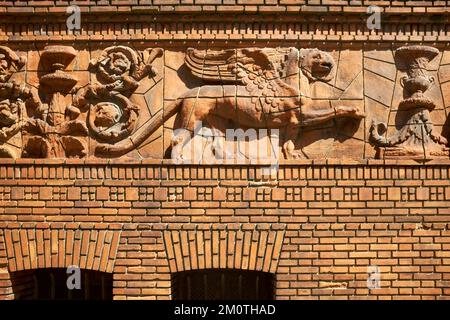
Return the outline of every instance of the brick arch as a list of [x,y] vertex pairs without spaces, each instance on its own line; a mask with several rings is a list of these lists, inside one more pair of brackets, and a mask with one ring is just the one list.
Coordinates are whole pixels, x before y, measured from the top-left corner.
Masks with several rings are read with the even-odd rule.
[[59,229],[4,229],[3,233],[9,272],[41,268],[64,268],[72,265],[76,265],[83,269],[87,269],[112,273],[116,259],[117,249],[119,244],[121,232],[114,230],[83,230],[77,229],[73,230]]
[[236,269],[260,271],[274,273],[276,272],[285,234],[284,230],[273,230],[269,229],[263,230],[254,228],[244,230],[242,226],[236,229],[177,230],[168,230],[164,231],[164,239],[170,271],[173,273],[183,271],[202,269]]

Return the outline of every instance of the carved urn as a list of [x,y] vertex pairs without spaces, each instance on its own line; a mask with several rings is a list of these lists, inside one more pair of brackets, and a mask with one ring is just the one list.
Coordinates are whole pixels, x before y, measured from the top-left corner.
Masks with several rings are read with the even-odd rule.
[[40,78],[41,89],[51,95],[50,104],[49,102],[47,121],[50,125],[58,125],[64,122],[66,105],[64,96],[76,85],[77,79],[69,73],[64,71],[72,60],[76,57],[76,53],[75,49],[69,46],[54,45],[45,47],[44,51],[41,56],[41,61],[43,68],[51,72],[44,75]]
[[51,71],[52,72],[45,75],[40,78],[40,84],[44,86],[48,92],[54,93],[55,92],[67,93],[77,84],[77,79],[70,74],[64,71],[77,54],[74,48],[67,46],[56,45],[54,46],[46,46],[41,56],[41,61],[45,70]]
[[427,92],[434,83],[434,78],[427,74],[427,67],[430,61],[434,59],[439,53],[437,49],[426,46],[408,46],[397,49],[395,54],[396,64],[401,71],[405,71],[406,75],[401,78],[401,84],[404,89],[404,98],[399,104],[397,116],[401,115],[406,120],[400,130],[390,137],[384,137],[377,131],[386,131],[386,124],[373,122],[371,129],[371,136],[375,143],[379,149],[379,156],[387,159],[404,158],[422,160],[437,158],[448,158],[450,153],[447,144],[447,140],[435,131],[430,115],[430,113],[437,105],[424,94]]

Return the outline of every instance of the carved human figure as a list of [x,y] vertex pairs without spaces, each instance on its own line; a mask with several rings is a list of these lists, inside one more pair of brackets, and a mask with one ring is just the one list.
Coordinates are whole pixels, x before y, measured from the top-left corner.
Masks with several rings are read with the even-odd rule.
[[0,46],[0,157],[10,157],[15,158],[20,156],[21,148],[21,143],[20,130],[23,125],[23,119],[25,116],[27,107],[34,108],[39,105],[39,100],[36,93],[27,86],[10,79],[14,73],[20,71],[27,61],[24,57],[20,57],[8,47]]
[[151,119],[140,132],[114,145],[98,145],[97,153],[113,156],[123,155],[142,143],[169,118],[177,114],[175,129],[183,128],[182,134],[174,135],[172,142],[172,155],[176,158],[182,158],[184,145],[192,136],[196,122],[201,121],[211,127],[222,131],[226,129],[226,123],[231,121],[240,126],[251,128],[278,128],[283,130],[285,135],[283,150],[286,158],[295,158],[301,156],[294,150],[300,127],[318,125],[336,117],[362,118],[363,114],[357,108],[344,106],[332,107],[329,101],[316,102],[311,99],[310,83],[314,81],[330,81],[336,66],[330,55],[317,49],[290,49],[248,48],[217,51],[203,51],[188,49],[185,62],[194,75],[206,81],[220,84],[206,85],[187,91]]
[[90,132],[97,140],[108,143],[115,143],[129,136],[134,129],[140,110],[139,106],[131,102],[129,98],[138,87],[140,80],[147,76],[152,77],[156,75],[156,71],[152,64],[155,59],[162,55],[162,49],[158,48],[154,48],[146,49],[144,53],[148,56],[144,62],[136,51],[126,46],[114,46],[105,49],[100,56],[96,59],[91,60],[90,65],[91,71],[95,73],[97,81],[94,83],[78,91],[74,99],[73,107],[84,110],[88,109],[88,117],[87,121],[89,126]]
[[120,108],[116,105],[112,103],[101,103],[97,105],[95,120],[94,121],[96,126],[103,130],[111,127],[116,124],[119,120],[121,115]]

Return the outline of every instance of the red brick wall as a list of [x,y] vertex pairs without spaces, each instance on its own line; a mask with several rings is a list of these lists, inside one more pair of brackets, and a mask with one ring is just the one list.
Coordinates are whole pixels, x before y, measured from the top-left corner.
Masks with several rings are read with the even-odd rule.
[[[74,261],[84,261],[86,268],[101,270],[102,250],[93,247],[99,242],[105,245],[115,241],[105,239],[106,232],[117,234],[120,239],[116,255],[111,247],[107,247],[114,274],[114,299],[170,299],[170,272],[211,266],[228,267],[239,261],[241,269],[266,270],[276,273],[276,299],[400,299],[404,298],[441,299],[449,296],[450,270],[450,210],[450,166],[448,162],[437,162],[421,165],[408,162],[371,161],[362,163],[307,161],[295,164],[282,164],[276,178],[264,178],[258,166],[176,166],[159,161],[134,162],[106,161],[86,161],[81,165],[71,161],[16,160],[10,162],[2,161],[0,169],[0,294],[3,299],[13,297],[8,274],[8,265],[23,265],[22,269],[41,262],[44,266],[63,267]],[[381,273],[381,289],[367,289],[368,266],[379,266]],[[83,242],[85,230],[94,244],[77,250],[59,240],[69,238]],[[230,251],[229,242],[220,239],[238,239],[234,242],[255,249]],[[192,251],[188,245],[194,243],[199,248],[209,248],[211,241],[219,244],[208,252]],[[47,240],[51,248],[48,253],[32,246],[41,242]],[[205,262],[197,266],[192,262],[195,257]],[[11,243],[5,243],[6,233],[11,234]],[[261,247],[272,248],[262,253]]]
[[[100,0],[94,1],[80,0],[78,1],[70,1],[70,4],[75,4],[81,7],[83,11],[96,12],[156,11],[161,12],[194,12],[198,13],[207,12],[257,12],[261,13],[270,12],[317,12],[321,13],[328,12],[354,12],[358,13],[365,12],[367,7],[371,5],[378,5],[383,12],[399,14],[416,13],[441,13],[448,12],[446,1],[406,1],[350,0],[116,0]],[[65,12],[68,1],[0,1],[0,11],[15,13],[36,13]]]
[[[65,267],[74,263],[86,268],[114,273],[114,299],[170,299],[171,274],[177,271],[210,267],[231,267],[272,272],[276,274],[276,299],[283,299],[444,299],[450,297],[450,162],[387,162],[370,160],[363,162],[302,161],[282,164],[276,178],[266,179],[258,167],[249,165],[221,166],[176,166],[160,160],[137,162],[114,161],[0,160],[0,299],[14,299],[10,272],[40,267]],[[207,0],[135,0],[131,1],[70,1],[91,14],[82,16],[82,30],[76,35],[67,33],[65,12],[68,1],[0,1],[0,43],[24,52],[40,50],[49,43],[78,44],[102,47],[110,43],[168,47],[204,46],[275,46],[290,44],[336,48],[342,46],[363,46],[372,50],[410,43],[427,43],[444,49],[450,39],[447,1]],[[381,31],[367,30],[367,5],[379,5],[383,10]],[[381,289],[367,289],[368,266],[378,266],[381,271]]]

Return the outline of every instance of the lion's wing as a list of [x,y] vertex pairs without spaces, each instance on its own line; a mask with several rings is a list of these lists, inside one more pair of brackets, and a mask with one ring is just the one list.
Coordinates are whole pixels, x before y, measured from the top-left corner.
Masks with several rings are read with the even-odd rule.
[[280,92],[278,82],[283,75],[284,66],[287,50],[285,49],[258,48],[232,49],[216,51],[208,50],[197,50],[189,47],[185,58],[186,64],[195,76],[209,82],[234,83],[244,85],[249,93],[258,110],[264,110],[264,112],[277,112],[280,108],[279,98]]
[[229,65],[229,59],[236,55],[236,50],[234,49],[216,51],[208,50],[200,50],[189,48],[186,53],[185,62],[191,71],[193,75],[206,81],[221,82],[235,82],[238,80],[236,74],[233,74]]

